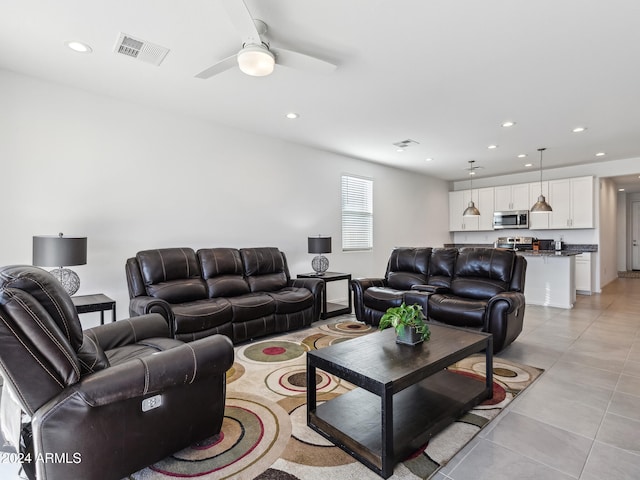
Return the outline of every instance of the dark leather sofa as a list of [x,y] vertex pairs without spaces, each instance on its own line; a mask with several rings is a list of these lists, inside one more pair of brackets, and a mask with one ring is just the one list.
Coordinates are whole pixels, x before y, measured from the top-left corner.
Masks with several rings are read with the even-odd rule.
[[319,319],[324,282],[317,279],[291,279],[284,252],[272,247],[255,248],[207,248],[196,251],[189,248],[171,248],[141,251],[127,261],[125,266],[130,299],[130,314],[134,316],[150,313],[160,313],[168,322],[175,339],[190,341],[218,333],[228,336],[235,343],[274,333],[287,331],[309,325]]
[[96,327],[83,331],[72,300],[58,281],[48,272],[32,266],[0,267],[0,370],[4,379],[2,401],[3,430],[23,455],[23,466],[28,478],[42,480],[93,479],[118,480],[193,444],[218,434],[222,426],[226,391],[225,374],[234,361],[233,345],[228,338],[218,335],[187,344],[169,337],[169,330],[164,318],[157,314],[151,314]]
[[449,248],[399,248],[392,251],[384,278],[364,278],[352,280],[356,319],[369,324],[378,325],[380,318],[388,308],[403,304],[420,304],[429,320],[455,326],[475,329],[493,334],[494,352],[498,352],[515,340],[522,330],[525,307],[524,287],[526,272],[526,259],[513,251],[504,249],[466,247],[461,249]]

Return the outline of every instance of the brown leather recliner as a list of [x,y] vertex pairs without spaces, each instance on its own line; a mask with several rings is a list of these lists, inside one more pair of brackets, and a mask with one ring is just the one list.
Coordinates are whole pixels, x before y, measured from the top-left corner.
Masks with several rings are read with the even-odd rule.
[[29,266],[0,267],[0,369],[4,379],[2,401],[4,421],[10,411],[21,445],[19,449],[33,460],[22,464],[29,478],[42,480],[95,479],[120,479],[186,447],[220,432],[225,406],[225,373],[233,363],[234,355],[232,344],[226,336],[216,335],[187,344],[169,337],[169,327],[162,315],[150,314],[97,327],[83,331],[71,299],[56,279],[44,270]]

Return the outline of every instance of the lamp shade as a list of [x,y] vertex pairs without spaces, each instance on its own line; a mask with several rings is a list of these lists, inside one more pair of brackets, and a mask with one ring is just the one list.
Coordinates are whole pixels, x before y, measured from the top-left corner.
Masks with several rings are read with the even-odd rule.
[[331,253],[331,237],[324,237],[318,236],[316,237],[308,237],[308,253],[318,254]]
[[83,265],[87,263],[87,237],[69,236],[60,235],[45,235],[33,236],[33,263],[35,266],[48,267],[57,267]]

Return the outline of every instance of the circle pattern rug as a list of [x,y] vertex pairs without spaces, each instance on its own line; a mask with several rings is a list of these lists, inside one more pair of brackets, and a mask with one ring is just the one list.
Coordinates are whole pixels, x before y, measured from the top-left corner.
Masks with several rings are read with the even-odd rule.
[[247,345],[240,348],[236,351],[236,359],[254,363],[275,363],[291,361],[304,355],[309,350],[306,346],[297,342],[286,340],[269,340]]
[[209,479],[254,478],[266,470],[282,455],[291,435],[291,421],[288,413],[279,405],[258,396],[243,392],[241,396],[228,393],[221,434],[191,446],[129,477],[138,480],[180,478],[205,478]]
[[[267,374],[265,381],[267,388],[277,394],[284,396],[305,396],[307,388],[306,369],[306,365],[294,365],[280,368]],[[341,383],[339,379],[319,369],[316,372],[315,382],[317,391],[323,393],[335,390]]]

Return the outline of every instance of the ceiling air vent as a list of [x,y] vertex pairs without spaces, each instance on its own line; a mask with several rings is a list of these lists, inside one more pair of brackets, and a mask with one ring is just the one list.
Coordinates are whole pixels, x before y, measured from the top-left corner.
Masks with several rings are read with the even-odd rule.
[[406,148],[410,146],[419,144],[419,143],[415,141],[410,139],[409,139],[404,140],[399,142],[395,142],[393,145],[397,147],[402,149]]
[[120,54],[128,56],[157,66],[161,64],[169,51],[169,49],[132,36],[121,32],[117,41],[114,47],[114,52]]

